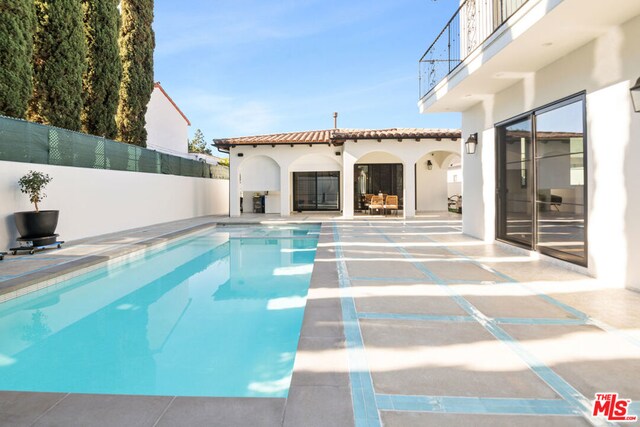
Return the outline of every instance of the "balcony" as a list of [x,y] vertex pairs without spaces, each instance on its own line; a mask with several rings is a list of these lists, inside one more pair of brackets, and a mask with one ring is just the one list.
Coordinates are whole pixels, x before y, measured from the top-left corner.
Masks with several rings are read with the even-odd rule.
[[436,86],[440,82],[456,69],[460,64],[525,4],[529,0],[465,0],[460,6],[432,44],[419,60],[420,68],[419,83],[421,99],[431,92]]
[[[492,97],[519,82],[523,82],[528,91],[532,92],[540,82],[534,81],[536,72],[613,30],[615,39],[615,29],[620,25],[640,15],[640,1],[617,0],[613,3],[600,0],[465,0],[420,60],[420,89],[418,106],[421,113],[465,111],[480,102],[489,102]],[[613,48],[598,46],[597,60],[600,64]]]

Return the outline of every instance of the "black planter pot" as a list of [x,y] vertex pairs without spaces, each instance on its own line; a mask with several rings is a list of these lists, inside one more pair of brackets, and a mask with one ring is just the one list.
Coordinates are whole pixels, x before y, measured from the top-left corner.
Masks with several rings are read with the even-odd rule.
[[42,210],[38,212],[33,211],[23,212],[18,212],[14,213],[15,222],[22,239],[24,239],[45,237],[54,235],[58,222],[59,210]]

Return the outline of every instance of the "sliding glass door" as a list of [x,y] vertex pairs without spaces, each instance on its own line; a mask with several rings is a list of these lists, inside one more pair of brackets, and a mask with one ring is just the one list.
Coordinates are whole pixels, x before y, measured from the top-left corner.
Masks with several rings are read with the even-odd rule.
[[354,166],[354,205],[357,209],[361,210],[365,209],[364,201],[366,194],[374,194],[397,195],[399,198],[399,205],[403,206],[403,164],[361,164],[359,163]]
[[337,210],[340,210],[339,176],[339,172],[293,172],[294,201],[294,211],[300,211]]
[[567,99],[534,111],[497,127],[497,238],[529,248],[538,250],[543,253],[585,266],[587,259],[586,230],[587,213],[586,194],[586,174],[585,101],[582,95]]

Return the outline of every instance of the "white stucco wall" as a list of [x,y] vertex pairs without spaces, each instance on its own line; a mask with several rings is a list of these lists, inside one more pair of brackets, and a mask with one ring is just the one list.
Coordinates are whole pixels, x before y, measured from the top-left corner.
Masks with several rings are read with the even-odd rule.
[[41,209],[61,210],[57,232],[66,241],[165,222],[207,215],[227,215],[229,181],[168,175],[57,166],[0,161],[0,251],[13,246],[18,235],[14,223],[13,212],[33,209],[26,196],[19,191],[17,180],[31,169],[49,174],[53,179],[46,189],[47,196],[40,205]]
[[418,162],[416,170],[417,198],[417,211],[447,211],[448,188],[447,183],[447,169],[434,164],[432,170],[428,170],[425,164]]
[[[431,181],[429,188],[424,187],[424,193],[418,201],[418,210],[446,210],[447,190],[446,166],[441,163],[451,154],[460,154],[461,141],[426,139],[419,141],[407,139],[402,141],[392,140],[372,140],[346,141],[343,146],[315,145],[285,145],[237,146],[230,149],[230,216],[240,216],[240,191],[268,191],[265,212],[270,213],[279,213],[283,216],[288,216],[292,209],[292,172],[319,171],[340,171],[340,204],[344,217],[352,217],[354,213],[354,163],[403,163],[405,189],[404,193],[405,207],[404,215],[410,217],[415,215],[414,165],[431,153],[441,153],[435,162],[433,170],[427,176],[420,170],[421,177]],[[279,192],[275,188],[274,171],[279,168]],[[274,209],[279,200],[279,210]],[[259,184],[261,188],[248,188],[248,186],[255,187]],[[247,184],[249,175],[252,184]]]
[[624,24],[610,28],[606,34],[539,70],[527,74],[524,79],[494,96],[486,95],[484,101],[462,113],[463,133],[465,139],[471,132],[479,132],[479,145],[476,155],[463,155],[464,183],[464,203],[463,228],[465,233],[491,241],[495,235],[495,146],[494,124],[543,105],[582,91],[586,91],[587,125],[587,152],[589,273],[634,288],[640,288],[640,263],[635,262],[640,251],[640,196],[637,187],[640,180],[640,114],[633,112],[629,89],[640,75],[640,49],[636,48],[640,36],[640,17],[638,16]]
[[147,144],[148,148],[177,155],[188,153],[188,124],[185,119],[158,87],[154,87],[147,109],[145,117],[147,134]]
[[277,162],[270,157],[266,156],[255,155],[253,156],[248,156],[241,166],[241,191],[248,192],[280,191],[280,168]]

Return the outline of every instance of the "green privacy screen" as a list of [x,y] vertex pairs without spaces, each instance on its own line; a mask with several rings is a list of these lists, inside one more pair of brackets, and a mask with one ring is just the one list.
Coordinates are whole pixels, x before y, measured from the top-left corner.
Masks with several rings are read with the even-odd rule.
[[177,175],[191,177],[230,179],[227,167],[184,158],[94,136],[21,120],[0,116],[0,160],[18,162],[89,168]]

